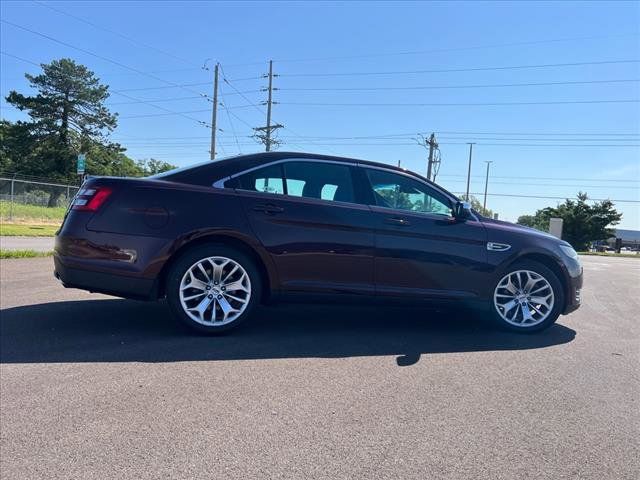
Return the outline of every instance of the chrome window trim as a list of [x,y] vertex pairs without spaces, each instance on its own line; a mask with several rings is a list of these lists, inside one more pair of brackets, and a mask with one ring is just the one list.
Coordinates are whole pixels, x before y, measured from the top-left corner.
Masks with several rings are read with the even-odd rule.
[[[425,181],[411,173],[381,166],[366,164],[358,161],[340,160],[330,160],[314,158],[289,157],[262,164],[256,166],[236,173],[218,180],[211,185],[215,188],[225,188],[223,184],[230,180],[259,169],[287,162],[298,161],[307,162],[337,164],[368,169],[373,169],[380,170],[407,177],[437,191],[451,202],[452,206],[459,200],[456,197],[440,188],[437,184]],[[407,210],[389,209],[399,212],[407,212]],[[472,214],[475,221],[479,221],[477,217]],[[350,202],[342,202],[340,203],[357,204]],[[334,201],[325,200],[329,203]],[[423,212],[413,212],[417,214]],[[295,199],[300,197],[291,197]],[[369,205],[378,207],[378,205]]]
[[236,173],[218,180],[211,185],[216,188],[224,188],[224,183],[227,181],[259,169],[264,168],[282,163],[294,161],[299,161],[319,163],[326,163],[353,166],[357,165],[352,162],[344,161],[339,161],[319,159],[312,159],[293,157],[290,157],[281,159],[259,165]]
[[236,173],[218,180],[211,185],[216,188],[224,188],[224,182],[245,174],[259,169],[286,162],[295,161],[336,164],[381,170],[396,174],[405,176],[424,184],[428,187],[432,188],[451,200],[458,201],[455,197],[443,190],[435,183],[428,183],[411,173],[406,172],[374,165],[364,164],[357,161],[350,161],[346,160],[342,161],[310,158],[288,157],[259,165]]
[[[215,188],[226,188],[223,184],[230,180],[259,169],[265,168],[282,163],[293,162],[306,162],[321,163],[336,164],[346,166],[358,166],[354,162],[344,161],[338,161],[319,159],[310,159],[295,157],[286,158],[266,163],[253,167],[215,181],[212,185]],[[309,200],[315,200],[332,204],[340,204],[344,206],[354,205],[359,206],[363,206],[363,204],[352,202],[348,202],[307,197],[294,196],[276,193],[260,192],[256,193],[265,193],[269,195],[275,195],[289,199],[298,199],[303,198]],[[238,188],[236,190],[255,193],[253,190],[246,190]]]

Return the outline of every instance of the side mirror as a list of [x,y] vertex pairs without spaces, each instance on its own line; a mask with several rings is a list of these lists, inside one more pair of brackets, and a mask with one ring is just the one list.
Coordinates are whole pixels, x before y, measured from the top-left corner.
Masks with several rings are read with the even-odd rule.
[[458,220],[463,221],[468,219],[472,217],[471,206],[469,202],[458,201],[454,207],[454,217]]

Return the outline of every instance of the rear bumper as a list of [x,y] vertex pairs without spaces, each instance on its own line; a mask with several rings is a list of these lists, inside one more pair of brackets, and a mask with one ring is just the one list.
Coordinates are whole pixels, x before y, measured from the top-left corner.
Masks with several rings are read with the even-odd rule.
[[143,278],[112,274],[83,268],[73,267],[66,264],[63,258],[54,253],[54,276],[67,288],[74,288],[126,298],[149,300],[155,298],[156,286],[155,280]]

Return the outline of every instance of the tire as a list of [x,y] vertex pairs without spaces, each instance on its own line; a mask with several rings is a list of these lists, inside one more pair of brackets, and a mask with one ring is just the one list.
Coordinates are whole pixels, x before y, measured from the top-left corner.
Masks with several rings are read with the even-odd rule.
[[170,268],[166,280],[166,292],[167,300],[174,316],[191,329],[203,334],[217,334],[229,331],[237,327],[249,318],[255,306],[259,303],[262,284],[260,275],[254,262],[243,252],[224,244],[212,243],[194,247],[181,255]]
[[516,332],[525,333],[539,332],[553,325],[561,313],[564,305],[564,290],[561,282],[557,275],[545,265],[535,261],[528,261],[516,262],[502,275],[494,285],[489,303],[489,310],[491,318],[501,328]]

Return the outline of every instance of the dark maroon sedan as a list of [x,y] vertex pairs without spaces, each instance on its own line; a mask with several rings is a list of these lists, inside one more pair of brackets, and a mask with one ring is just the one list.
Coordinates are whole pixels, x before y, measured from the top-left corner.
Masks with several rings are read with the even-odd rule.
[[242,156],[178,169],[146,179],[90,178],[81,188],[55,240],[55,275],[65,286],[142,300],[166,298],[176,317],[201,332],[220,332],[233,328],[249,317],[255,305],[268,299],[289,299],[302,296],[308,299],[400,299],[404,301],[446,300],[479,306],[503,326],[523,333],[542,330],[579,306],[582,271],[577,255],[568,243],[539,231],[483,217],[447,191],[416,174],[384,164],[320,155],[278,152]]

